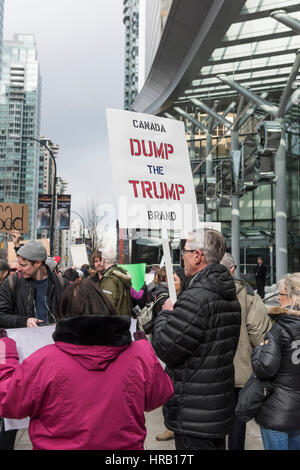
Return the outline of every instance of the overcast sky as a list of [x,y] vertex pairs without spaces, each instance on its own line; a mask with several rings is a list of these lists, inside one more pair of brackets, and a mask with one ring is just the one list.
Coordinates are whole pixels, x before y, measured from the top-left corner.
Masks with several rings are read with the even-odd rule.
[[42,79],[41,133],[60,147],[56,173],[69,183],[69,192],[72,196],[72,209],[78,212],[83,212],[87,199],[98,197],[101,203],[113,203],[112,182],[106,123],[105,108],[123,109],[124,68],[124,41],[125,33],[123,21],[123,0],[5,0],[4,15],[4,40],[12,38],[14,33],[25,33],[34,34],[36,39]]

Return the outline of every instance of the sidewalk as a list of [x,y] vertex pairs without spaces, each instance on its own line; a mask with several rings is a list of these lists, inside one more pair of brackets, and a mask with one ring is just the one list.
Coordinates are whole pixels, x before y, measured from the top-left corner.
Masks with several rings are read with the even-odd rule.
[[[163,442],[156,440],[156,435],[162,433],[165,429],[163,422],[162,409],[160,408],[149,413],[145,413],[146,419],[147,435],[145,443],[145,450],[175,450],[174,440],[171,440]],[[245,450],[263,450],[263,448],[258,425],[253,420],[247,424],[247,428]],[[20,430],[17,434],[15,450],[32,450],[32,446],[28,434],[27,430]]]

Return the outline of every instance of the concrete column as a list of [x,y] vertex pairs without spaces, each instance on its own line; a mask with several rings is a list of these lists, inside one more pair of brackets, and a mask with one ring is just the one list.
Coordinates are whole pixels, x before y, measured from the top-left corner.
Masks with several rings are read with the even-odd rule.
[[[240,276],[240,220],[239,199],[239,195],[232,195],[232,209],[231,232],[231,252],[233,257],[234,257],[237,268],[236,269],[236,277],[239,278]],[[231,131],[231,151],[239,150],[239,135],[238,131]]]
[[285,127],[284,119],[281,118],[277,120],[281,123],[282,131],[280,145],[275,157],[275,203],[275,235],[276,249],[275,253],[276,261],[276,283],[288,272],[287,232],[287,212],[286,189],[287,191],[286,182],[286,150]]
[[[206,177],[209,177],[213,176],[213,160],[211,152],[212,146],[212,136],[211,134],[207,134],[206,141]],[[212,213],[206,213],[205,217],[205,221],[207,222],[211,222],[212,220]]]

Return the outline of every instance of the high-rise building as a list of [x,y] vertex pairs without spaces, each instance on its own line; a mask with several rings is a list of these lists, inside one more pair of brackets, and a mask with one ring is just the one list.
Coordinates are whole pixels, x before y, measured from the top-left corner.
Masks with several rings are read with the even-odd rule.
[[124,109],[132,110],[132,105],[136,97],[142,88],[149,73],[159,45],[172,0],[124,0],[123,19],[125,26],[125,76],[124,99]]
[[59,150],[59,146],[55,144],[49,139],[41,135],[40,140],[43,144],[45,144],[40,146],[39,176],[39,194],[53,194],[54,172],[54,163],[52,158],[48,149],[44,146],[45,145],[52,151],[54,158],[57,158]]
[[3,27],[4,9],[4,0],[0,0],[0,77],[1,79],[2,62],[2,58],[3,40]]
[[[54,233],[54,247],[53,245],[54,254],[59,255],[63,258],[64,263],[64,259],[68,259],[69,255],[69,236],[70,230],[68,229],[60,230],[56,229]],[[57,177],[56,184],[56,200],[59,195],[63,195],[67,194],[68,183],[60,177]]]
[[139,0],[124,0],[123,19],[125,26],[125,76],[124,99],[124,109],[130,110],[133,102],[138,92],[138,56],[139,22]]
[[166,23],[166,19],[168,15],[172,0],[139,0],[139,24],[138,31],[139,35],[138,46],[138,62],[139,66],[138,75],[138,92],[140,92],[151,69],[161,38],[164,27]]
[[15,34],[12,40],[4,41],[3,48],[2,74],[0,84],[0,201],[28,204],[29,208],[29,232],[23,238],[36,238],[36,216],[38,196],[39,176],[39,166],[40,148],[39,144],[31,139],[39,139],[40,133],[41,79],[35,39],[33,35]]

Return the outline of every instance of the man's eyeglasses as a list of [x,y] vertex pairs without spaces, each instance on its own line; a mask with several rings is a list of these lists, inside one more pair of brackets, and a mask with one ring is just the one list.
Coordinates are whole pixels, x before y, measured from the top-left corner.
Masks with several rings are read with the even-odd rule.
[[17,272],[17,268],[11,268],[10,270],[11,274],[13,272]]
[[182,249],[181,255],[182,257],[185,256],[186,253],[190,252],[194,252],[197,250],[194,250]]

